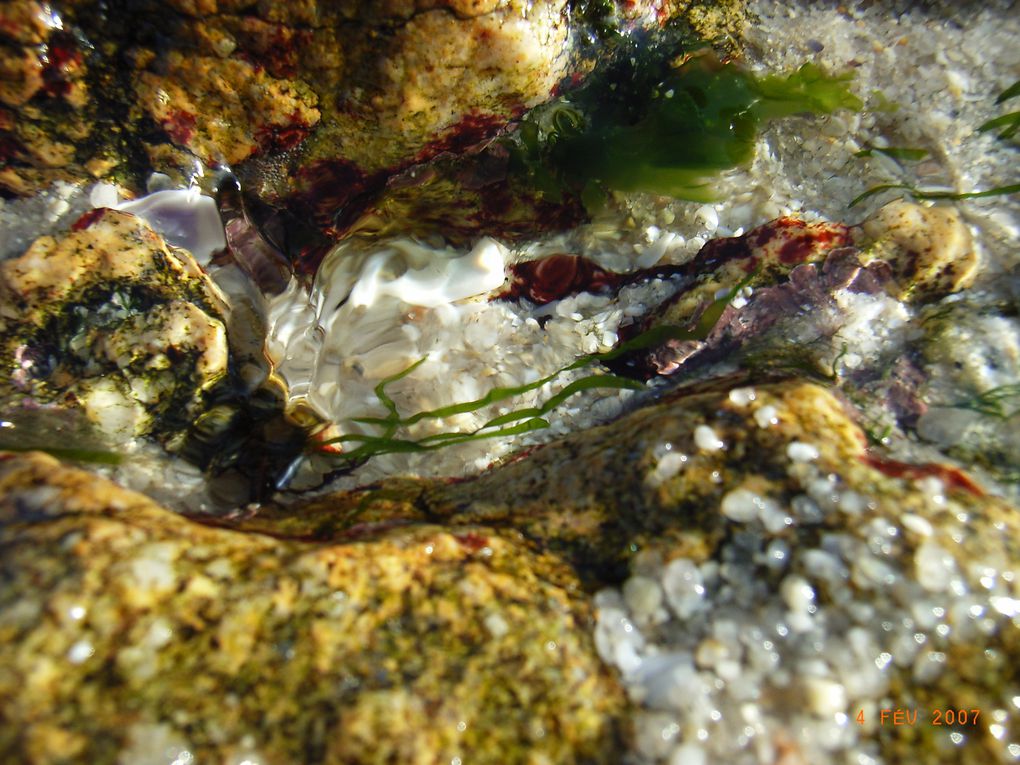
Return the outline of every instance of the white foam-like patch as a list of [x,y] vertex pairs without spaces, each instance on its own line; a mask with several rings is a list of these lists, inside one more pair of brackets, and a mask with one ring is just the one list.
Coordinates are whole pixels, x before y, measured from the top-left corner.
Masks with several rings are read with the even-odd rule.
[[[213,253],[227,247],[222,224],[214,199],[193,188],[185,190],[172,190],[160,191],[126,202],[116,204],[114,208],[137,215],[145,220],[172,245],[187,249],[203,267],[208,264]],[[96,206],[108,206],[111,196],[108,189],[98,188],[93,191],[93,201],[103,203]]]
[[349,299],[354,306],[370,307],[383,297],[390,296],[412,305],[432,308],[486,293],[502,285],[505,277],[504,266],[505,249],[491,238],[484,238],[466,255],[444,259],[430,257],[419,267],[412,267],[396,278],[388,277],[388,271],[394,260],[407,260],[408,249],[391,249],[372,255],[365,264],[359,279],[352,289]]

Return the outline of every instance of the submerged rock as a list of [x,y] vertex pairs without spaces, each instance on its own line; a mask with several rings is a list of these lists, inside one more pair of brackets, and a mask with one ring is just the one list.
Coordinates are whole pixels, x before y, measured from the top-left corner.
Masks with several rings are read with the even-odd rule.
[[924,301],[962,290],[972,285],[980,267],[980,259],[969,230],[959,210],[952,206],[926,206],[904,200],[897,200],[882,207],[875,216],[862,225],[863,234],[871,239],[869,257],[884,260],[892,264],[899,287],[895,296],[902,300]]
[[[678,732],[711,753],[751,752],[730,728],[755,714],[756,753],[786,751],[811,760],[825,730],[840,735],[826,751],[857,751],[889,761],[981,762],[1000,757],[1016,732],[1009,668],[1019,659],[1017,513],[953,467],[892,461],[871,450],[845,403],[820,386],[796,380],[752,387],[728,383],[678,392],[607,425],[568,437],[476,478],[457,482],[405,480],[219,519],[220,530],[182,519],[138,496],[41,456],[9,457],[0,466],[5,577],[0,635],[0,702],[7,720],[33,722],[2,740],[8,758],[45,763],[59,750],[102,763],[137,755],[154,742],[192,752],[200,759],[253,752],[270,761],[378,762],[382,754],[402,761],[617,762],[627,713],[615,684],[598,665],[594,650],[618,670],[639,712],[637,747],[650,759],[667,755]],[[879,709],[982,709],[980,720],[905,730],[881,727]],[[623,593],[598,595],[600,619],[593,646],[583,591],[624,582]],[[694,735],[712,707],[725,715],[704,740]]]
[[185,426],[199,410],[203,393],[227,374],[228,352],[223,317],[226,308],[220,292],[187,251],[168,246],[143,220],[131,214],[103,208],[90,212],[60,241],[49,236],[37,239],[21,257],[0,263],[0,359],[14,374],[3,386],[4,398],[13,409],[49,406],[80,408],[101,431],[119,440],[152,433],[164,437]]
[[0,750],[5,761],[123,763],[188,753],[198,761],[365,763],[375,762],[614,763],[621,758],[623,695],[595,654],[586,607],[572,572],[551,556],[535,553],[512,534],[422,527],[384,531],[348,545],[324,544],[209,528],[184,519],[142,497],[39,454],[0,462],[0,523],[4,528],[0,629],[0,709],[6,722]]

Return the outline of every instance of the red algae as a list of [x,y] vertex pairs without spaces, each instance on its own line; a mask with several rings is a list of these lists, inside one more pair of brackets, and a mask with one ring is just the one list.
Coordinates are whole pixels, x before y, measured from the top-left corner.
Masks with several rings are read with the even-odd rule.
[[485,548],[489,543],[488,537],[473,532],[469,532],[461,535],[455,535],[455,539],[464,547],[474,552],[478,552]]
[[308,137],[312,129],[312,125],[302,121],[299,110],[296,110],[289,115],[290,124],[284,126],[268,125],[261,128],[257,131],[254,137],[262,151],[285,151],[296,146]]
[[542,259],[516,264],[510,268],[511,283],[508,289],[497,297],[501,299],[518,299],[525,298],[538,305],[543,305],[579,292],[600,292],[616,289],[627,279],[626,275],[607,271],[588,258],[565,254],[556,254]]
[[161,125],[173,142],[179,145],[186,145],[190,140],[194,134],[197,121],[195,114],[182,110],[178,110],[171,113],[168,119],[163,121]]
[[77,232],[88,228],[102,218],[109,208],[101,207],[85,211],[71,226],[71,230]]
[[394,174],[414,164],[426,162],[443,153],[461,154],[477,147],[486,141],[493,138],[513,120],[521,116],[525,110],[524,105],[515,105],[510,111],[510,117],[473,112],[465,116],[436,139],[426,144],[411,161],[394,168],[390,174]]
[[84,59],[72,36],[65,34],[55,35],[47,47],[47,51],[45,59],[47,62],[42,74],[44,83],[44,92],[51,97],[61,97],[67,95],[71,89],[71,84],[68,80],[69,70],[79,67]]
[[966,473],[955,467],[931,463],[912,464],[878,456],[873,454],[867,454],[861,458],[865,464],[892,478],[904,478],[912,480],[928,477],[937,477],[948,487],[955,490],[964,490],[978,497],[984,497],[984,492]]

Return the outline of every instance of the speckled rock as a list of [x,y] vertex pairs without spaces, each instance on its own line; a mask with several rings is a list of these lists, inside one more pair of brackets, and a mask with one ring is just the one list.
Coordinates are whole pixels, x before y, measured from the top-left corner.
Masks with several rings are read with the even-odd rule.
[[[1017,509],[986,494],[972,479],[951,465],[899,463],[872,449],[847,404],[819,385],[792,381],[752,388],[723,383],[704,391],[687,390],[602,427],[571,436],[472,480],[456,483],[399,481],[274,509],[238,522],[247,529],[281,529],[322,539],[352,538],[386,524],[436,522],[519,529],[531,543],[570,562],[590,588],[628,578],[620,601],[600,595],[600,653],[625,673],[632,697],[657,699],[637,720],[665,749],[646,752],[650,760],[665,757],[678,730],[695,739],[700,717],[670,717],[660,681],[670,657],[690,654],[738,611],[746,623],[742,636],[750,662],[759,638],[772,647],[747,666],[722,663],[719,677],[744,677],[743,691],[722,691],[691,709],[719,708],[739,721],[762,666],[778,668],[760,677],[756,747],[741,752],[782,751],[811,762],[819,740],[892,763],[912,758],[935,762],[1005,761],[1006,747],[1018,734],[1010,668],[1019,658]],[[912,728],[882,723],[881,709],[914,708],[929,719]],[[982,710],[978,723],[932,726],[935,712],[963,708]],[[704,589],[686,599],[675,579],[681,569],[706,570]],[[713,688],[710,639],[701,649],[699,687]],[[722,732],[705,746],[725,754],[736,738]],[[655,642],[645,674],[634,665],[646,642]],[[711,610],[698,610],[702,599],[718,598],[720,625],[714,626]]]
[[[836,641],[825,657],[841,673],[838,647],[855,634],[848,672],[859,674],[857,652],[878,669],[839,694],[836,680],[803,681],[794,662],[768,682],[771,745],[811,758],[811,746],[797,737],[802,716],[864,715],[865,751],[894,763],[910,756],[933,762],[987,762],[1017,733],[1009,668],[1020,658],[1017,617],[1020,520],[1015,509],[988,495],[970,478],[951,466],[896,462],[872,450],[844,401],[816,384],[792,381],[750,388],[723,381],[708,388],[679,391],[605,426],[572,435],[471,480],[456,482],[402,480],[218,520],[231,531],[197,526],[130,494],[76,471],[59,471],[47,457],[9,458],[1,486],[10,581],[5,596],[0,687],[8,718],[46,721],[8,739],[8,751],[44,762],[56,746],[105,762],[152,739],[202,754],[253,750],[286,763],[303,751],[332,762],[375,762],[380,753],[432,763],[467,756],[483,761],[524,761],[543,752],[551,761],[612,760],[613,717],[621,712],[618,697],[591,655],[581,591],[682,566],[710,568],[730,560],[756,574],[710,595],[735,602],[762,635],[788,610],[776,644],[782,661],[807,661],[811,640]],[[878,709],[913,706],[930,710],[966,705],[986,712],[977,725],[890,731],[877,723]],[[634,699],[648,698],[630,658],[621,631],[607,622],[595,632],[602,657],[622,670]],[[702,639],[702,621],[662,626],[655,603],[640,618],[646,638],[681,644]],[[668,596],[677,613],[704,614],[680,589]],[[797,617],[801,577],[817,609]],[[634,609],[643,603],[637,583],[624,588]],[[890,619],[889,633],[870,635],[876,619]],[[617,606],[600,595],[604,622]],[[638,714],[641,730],[661,718]],[[954,745],[950,732],[966,736],[967,747]]]
[[869,258],[881,258],[893,264],[898,287],[895,296],[902,300],[922,301],[961,291],[973,283],[980,266],[980,259],[969,230],[958,208],[954,206],[926,206],[904,200],[897,200],[886,205],[861,226],[863,232],[871,241],[868,254]]
[[588,612],[571,571],[553,558],[530,551],[515,535],[431,527],[384,531],[341,545],[273,538],[201,526],[83,471],[60,468],[52,458],[34,454],[0,461],[3,587],[0,596],[0,705],[4,721],[0,752],[4,761],[122,763],[190,756],[201,762],[448,763],[454,760],[494,763],[614,763],[621,756],[623,696],[594,653]]
[[106,168],[100,156],[78,157],[89,152],[81,146],[92,137],[94,125],[88,104],[92,92],[85,78],[86,67],[83,52],[68,30],[63,29],[49,4],[28,0],[11,0],[0,4],[0,189],[17,194],[28,194],[61,180],[90,175],[90,168],[100,175]]
[[[204,167],[234,166],[256,156],[274,160],[249,176],[274,195],[350,182],[353,169],[359,177],[488,138],[512,117],[547,99],[563,80],[580,76],[592,67],[591,51],[584,47],[593,29],[655,27],[681,15],[708,38],[733,33],[741,16],[726,3],[723,13],[713,3],[648,1],[574,6],[564,0],[524,0],[255,3],[155,0],[138,3],[68,0],[47,4],[26,0],[9,0],[0,9],[0,188],[25,195],[58,180],[111,176],[135,186],[146,168],[187,176]],[[293,189],[282,170],[301,169]]]
[[[867,301],[870,314],[890,318],[892,326],[901,326],[910,314],[909,304],[926,304],[971,286],[980,262],[965,223],[955,208],[930,207],[899,201],[884,206],[874,217],[856,226],[823,221],[811,223],[794,217],[776,219],[742,235],[711,240],[687,264],[652,270],[679,281],[680,288],[643,319],[621,326],[621,340],[627,340],[653,328],[667,326],[694,329],[709,316],[710,324],[693,337],[679,337],[645,348],[631,350],[608,363],[615,372],[637,376],[686,375],[722,359],[740,360],[747,369],[764,370],[813,368],[817,374],[834,379],[840,378],[840,336],[843,331],[859,332]],[[846,371],[869,372],[857,375],[854,386],[870,385],[874,376],[886,376],[883,367],[915,363],[909,357],[879,359],[882,342],[875,342],[866,364],[859,357],[848,360]],[[911,409],[910,405],[889,404],[891,410]],[[729,295],[724,309],[717,302]],[[877,400],[888,396],[872,391]]]
[[200,408],[202,394],[227,374],[228,349],[223,321],[225,305],[221,294],[187,251],[168,246],[144,221],[129,213],[100,209],[89,213],[68,235],[59,240],[47,236],[38,238],[21,257],[0,263],[0,357],[13,374],[3,387],[8,405],[15,409],[51,405],[82,409],[101,431],[119,440],[153,432],[163,436],[187,424]]
[[[1020,518],[1015,508],[986,494],[970,477],[950,465],[901,463],[871,449],[848,404],[816,384],[795,381],[751,387],[722,383],[681,392],[602,427],[579,433],[469,481],[454,483],[398,482],[303,503],[243,522],[257,529],[281,524],[291,532],[338,538],[378,524],[432,521],[519,529],[535,546],[565,558],[591,588],[629,578],[621,601],[600,595],[600,653],[623,672],[633,699],[650,699],[637,721],[661,747],[645,755],[666,760],[674,737],[703,741],[697,732],[708,709],[721,709],[734,726],[706,743],[708,751],[752,758],[777,751],[812,762],[819,739],[890,762],[1003,761],[1018,732],[1011,667],[1018,659],[1020,636],[1017,610]],[[744,684],[690,703],[691,713],[662,717],[669,669],[737,614],[746,622],[740,634],[750,662],[759,635],[776,655],[764,663],[721,665],[717,687],[712,663],[698,665],[707,675],[681,697],[695,699],[695,688],[728,688],[739,672]],[[930,719],[910,729],[882,724],[881,708],[917,708]],[[978,724],[933,726],[930,718],[938,709],[983,709]],[[757,749],[735,744],[748,700],[756,700]],[[703,589],[684,594],[677,570],[707,571]],[[712,597],[721,603],[716,627],[711,609],[698,609]],[[810,591],[810,603],[797,600],[801,581]]]
[[[988,495],[962,472],[944,465],[899,463],[872,450],[843,403],[815,384],[789,383],[738,389],[682,399],[683,411],[639,411],[628,426],[632,436],[617,442],[617,475],[630,475],[631,497],[640,475],[648,501],[627,517],[638,528],[676,512],[685,518],[651,538],[630,532],[641,551],[631,558],[631,575],[622,586],[599,593],[599,653],[622,672],[631,697],[641,701],[638,748],[644,762],[666,761],[685,745],[687,755],[728,762],[907,761],[954,763],[1008,762],[1018,737],[1015,667],[1019,651],[1017,509]],[[592,471],[586,464],[560,470],[563,497],[579,492]],[[895,709],[914,710],[914,724],[892,723]]]

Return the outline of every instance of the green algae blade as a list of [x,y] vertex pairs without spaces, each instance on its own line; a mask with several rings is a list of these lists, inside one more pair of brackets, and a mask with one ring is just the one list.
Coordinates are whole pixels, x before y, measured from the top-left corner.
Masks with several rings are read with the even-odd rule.
[[889,190],[904,190],[917,199],[930,200],[956,200],[954,201],[1009,195],[1020,193],[1020,184],[1013,184],[975,192],[925,191],[908,184],[882,184],[870,188],[856,197],[849,203],[848,208],[852,208],[861,202],[873,196]]
[[996,105],[1003,103],[1008,100],[1018,96],[1020,96],[1020,80],[1018,80],[1005,90],[999,94],[995,101]]
[[855,153],[854,157],[860,158],[871,157],[876,154],[880,154],[896,160],[900,160],[916,162],[925,159],[928,155],[928,151],[923,149],[903,147],[869,147]]

